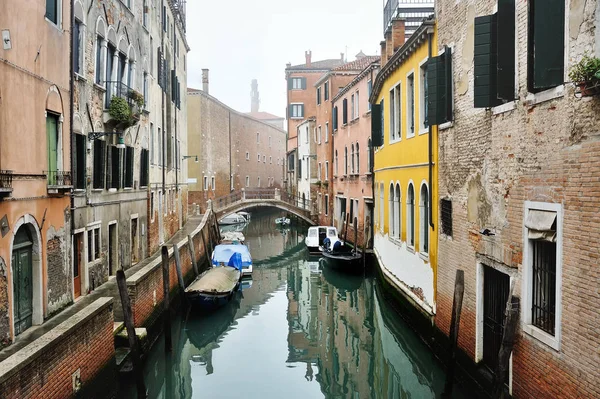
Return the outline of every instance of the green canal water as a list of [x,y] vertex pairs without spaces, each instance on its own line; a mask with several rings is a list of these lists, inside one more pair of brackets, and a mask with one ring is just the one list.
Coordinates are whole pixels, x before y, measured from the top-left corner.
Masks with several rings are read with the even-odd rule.
[[[445,371],[417,335],[385,301],[374,276],[349,276],[331,270],[317,258],[309,258],[304,246],[304,237],[307,227],[296,221],[288,230],[276,229],[274,220],[282,214],[275,211],[254,211],[250,222],[243,230],[255,263],[252,279],[229,305],[208,316],[198,316],[193,311],[181,312],[173,321],[173,352],[165,356],[163,338],[159,339],[146,358],[144,372],[149,398],[397,398],[440,398],[444,385]],[[136,397],[133,375],[122,379],[116,398]],[[474,397],[461,387],[456,385],[453,398]]]

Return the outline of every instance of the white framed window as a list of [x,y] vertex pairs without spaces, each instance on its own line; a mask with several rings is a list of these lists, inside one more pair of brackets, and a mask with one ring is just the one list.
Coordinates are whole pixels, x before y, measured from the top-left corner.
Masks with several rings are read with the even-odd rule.
[[329,198],[328,194],[325,194],[324,205],[324,211],[326,216],[328,215],[329,205]]
[[295,104],[290,104],[290,117],[293,119],[300,119],[304,117],[304,104],[302,103],[293,103]]
[[258,131],[256,135],[257,139],[257,143],[260,143],[260,134]]
[[258,177],[257,182],[257,187],[261,187],[261,181],[260,177]]
[[291,85],[292,89],[297,90],[299,90],[304,89],[303,80],[303,78],[299,77],[293,77],[295,78],[290,78],[292,79],[292,83]]
[[270,164],[274,163],[272,161],[272,156],[269,156],[269,157]]
[[87,227],[87,262],[89,263],[94,262],[100,259],[101,243],[101,226],[100,222],[95,224]]
[[354,144],[351,144],[351,174],[355,174],[355,148]]
[[209,186],[208,185],[208,176],[204,176],[203,179],[203,183],[204,191],[208,191]]
[[395,87],[390,90],[390,103],[389,107],[390,123],[389,127],[390,131],[390,138],[389,136],[390,144],[401,140],[401,125],[402,123],[400,107],[401,105],[401,83],[398,83]]
[[329,140],[329,126],[328,122],[326,122],[325,127],[325,136],[324,140],[326,144]]
[[60,0],[46,0],[46,5],[45,18],[60,28],[61,27],[62,1]]
[[380,186],[379,208],[380,212],[379,217],[379,228],[381,233],[383,233],[384,227],[384,184],[382,181],[379,186]]
[[[370,78],[367,82],[368,99],[369,98],[370,98],[372,91],[372,81]],[[368,102],[368,110],[371,111],[371,104],[372,103]]]
[[263,155],[263,163],[266,163],[266,155]]
[[407,75],[406,99],[407,101],[406,107],[407,107],[406,113],[407,112],[406,122],[407,126],[407,138],[414,137],[415,135],[415,122],[414,118],[415,106],[415,91],[414,76],[414,72],[412,72]]
[[250,177],[248,176],[246,176],[245,181],[245,186],[248,187],[250,186]]
[[359,144],[357,141],[355,149],[356,159],[356,166],[355,173],[358,175],[360,172],[360,159]]
[[388,199],[388,214],[389,218],[388,225],[388,232],[390,237],[395,238],[398,236],[396,229],[395,231],[396,225],[396,218],[395,213],[396,209],[394,201],[395,191],[395,187],[394,182],[391,182],[389,186]]
[[321,145],[321,133],[322,131],[321,126],[318,126],[317,131],[317,144]]
[[429,209],[429,189],[426,182],[423,182],[421,186],[420,192],[419,205],[420,209],[419,216],[420,223],[419,230],[419,252],[425,254],[429,253]]
[[524,243],[522,297],[524,301],[521,307],[523,312],[523,331],[556,350],[560,350],[561,331],[562,273],[563,213],[562,204],[525,201],[523,235]]
[[322,194],[319,192],[317,196],[317,200],[318,212],[320,215],[322,212]]
[[395,186],[394,195],[394,205],[393,203],[395,219],[394,220],[394,225],[395,237],[401,241],[401,206],[400,208],[401,200],[401,193],[400,184],[397,182]]
[[328,181],[328,173],[329,163],[327,160],[325,163],[325,181]]
[[250,158],[249,152],[247,150],[246,155],[246,160],[249,160]]
[[[84,75],[84,67],[85,49],[84,45],[85,43],[85,39],[86,27],[82,18],[76,15],[75,18],[73,28],[73,51],[74,63],[73,67],[74,69],[74,73],[81,76]],[[80,9],[78,3],[78,12]]]
[[355,94],[352,94],[351,97],[351,117],[350,119],[351,121],[355,119]]
[[233,191],[234,189],[234,176],[232,173],[230,176],[230,191]]
[[215,189],[215,176],[212,176],[211,179],[211,188],[213,192]]
[[427,58],[420,63],[419,87],[420,85],[419,103],[420,101],[419,114],[419,134],[424,134],[429,132],[428,117],[428,94],[427,71]]
[[272,138],[273,137],[269,136],[269,147],[273,146],[272,145]]

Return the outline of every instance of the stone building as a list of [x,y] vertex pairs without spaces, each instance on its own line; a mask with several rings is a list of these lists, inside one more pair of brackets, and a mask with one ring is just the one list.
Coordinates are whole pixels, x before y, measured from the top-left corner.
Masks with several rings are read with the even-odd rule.
[[105,282],[121,267],[126,269],[148,256],[147,234],[148,170],[148,137],[150,125],[150,103],[148,89],[152,58],[150,49],[149,30],[151,8],[142,0],[106,0],[101,2],[90,0],[74,0],[73,139],[73,269],[78,276],[75,281],[75,296],[84,295]]
[[3,39],[0,48],[0,297],[0,348],[12,343],[17,336],[33,325],[39,325],[73,301],[73,271],[71,267],[71,220],[69,195],[71,188],[71,153],[70,82],[69,61],[71,33],[70,17],[71,7],[68,1],[39,1],[0,2],[0,27]]
[[[365,237],[364,233],[366,225],[372,231],[373,209],[373,164],[371,134],[371,107],[369,100],[372,88],[380,67],[379,62],[375,61],[362,71],[332,99],[332,109],[337,112],[341,109],[343,118],[344,105],[348,108],[351,116],[349,123],[340,125],[336,118],[332,127],[333,155],[332,166],[328,160],[319,163],[321,186],[333,184],[332,192],[334,196],[333,218],[335,226],[342,226],[347,213],[350,217],[351,224],[356,219],[358,233],[356,237],[352,228],[348,230],[348,240],[363,247]],[[319,213],[328,216],[330,211],[328,194],[319,194]],[[329,126],[326,122],[325,134],[329,132]],[[328,135],[320,140],[330,140]]]
[[[322,177],[331,176],[335,179],[334,168],[335,158],[333,147],[333,141],[330,137],[334,132],[334,117],[339,127],[357,123],[361,116],[361,112],[368,110],[366,102],[360,107],[361,99],[356,100],[354,109],[348,108],[353,104],[348,104],[345,113],[343,109],[338,109],[337,115],[332,105],[333,98],[369,65],[379,60],[379,56],[365,56],[361,51],[354,61],[347,62],[326,72],[315,82],[316,100],[316,114],[317,164],[321,163]],[[319,196],[323,202],[327,201],[327,204],[321,203],[323,212],[327,207],[328,213],[322,212],[319,216],[319,225],[331,225],[333,218],[333,213],[328,211],[334,209],[334,197],[333,184],[319,184],[316,188],[318,200]],[[366,91],[363,96],[368,98]]]
[[506,0],[436,1],[438,31],[438,50],[451,57],[445,65],[451,68],[452,81],[445,82],[450,94],[449,110],[453,111],[453,122],[439,125],[439,191],[441,211],[437,221],[439,237],[436,326],[445,334],[449,332],[456,269],[465,270],[464,295],[458,345],[475,365],[480,381],[489,381],[496,368],[506,306],[511,295],[520,298],[520,321],[507,381],[508,389],[515,398],[584,398],[600,397],[600,337],[597,332],[600,321],[598,265],[600,234],[599,208],[600,148],[600,109],[598,96],[585,96],[570,81],[568,72],[586,53],[598,57],[600,53],[598,26],[600,5],[597,1],[531,0],[526,2]]
[[149,158],[148,243],[148,254],[158,251],[159,246],[175,234],[187,220],[187,171],[194,158],[187,158],[187,95],[187,72],[186,57],[189,50],[186,38],[186,25],[185,0],[165,0],[149,7],[148,23],[150,33],[149,44],[150,48],[149,61],[150,68],[147,72],[149,107],[148,146]]
[[209,94],[208,80],[205,80],[203,90],[187,89],[188,123],[188,151],[191,156],[198,156],[198,163],[190,162],[188,166],[189,184],[189,204],[197,204],[204,210],[207,200],[227,195],[234,191],[252,188],[282,187],[285,159],[286,135],[284,131],[264,122],[255,119],[245,114],[232,109]]
[[297,177],[295,173],[295,169],[298,162],[297,158],[296,149],[298,144],[297,135],[297,126],[307,118],[316,115],[316,89],[315,85],[316,81],[320,79],[323,74],[335,67],[345,63],[343,53],[339,59],[330,59],[312,62],[312,52],[308,50],[305,54],[305,64],[295,65],[287,64],[285,71],[287,86],[287,106],[286,110],[287,126],[287,142],[286,146],[287,156],[286,187],[288,193],[296,194],[296,187]]

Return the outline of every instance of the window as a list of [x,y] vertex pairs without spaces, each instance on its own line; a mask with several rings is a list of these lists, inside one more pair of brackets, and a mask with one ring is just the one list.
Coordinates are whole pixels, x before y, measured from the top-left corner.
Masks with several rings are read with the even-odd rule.
[[354,154],[354,144],[351,144],[351,172],[353,175],[355,171]]
[[561,312],[562,258],[562,204],[557,204],[526,201],[524,220],[525,228],[524,269],[523,294],[524,302],[522,307],[524,314],[524,325],[523,330],[556,350],[560,350],[561,320]]
[[325,82],[324,85],[324,100],[327,101],[329,100],[329,82]]
[[215,185],[215,176],[212,176],[211,179],[211,187],[212,191],[215,191],[216,186]]
[[359,145],[360,144],[356,143],[356,171],[355,169],[356,174],[359,174],[360,168],[359,150]]
[[106,153],[106,142],[102,140],[96,139],[93,145],[93,189],[104,189],[105,185],[105,169],[106,159],[105,161]]
[[334,161],[335,165],[335,174],[333,175],[337,176],[338,174],[338,152],[336,148],[335,153],[335,157]]
[[154,129],[154,125],[151,121],[150,126],[150,141],[149,145],[150,155],[150,164],[154,165],[155,160],[154,159],[154,155],[155,151],[154,146],[155,134]]
[[379,219],[379,227],[381,232],[383,233],[384,225],[384,183],[380,183],[380,189],[379,208],[380,212]]
[[245,181],[245,186],[248,187],[250,186],[250,180],[249,176],[246,176]]
[[[114,146],[110,146],[110,149],[107,154],[108,156],[108,160],[106,164],[110,166],[106,168],[107,178],[107,187],[114,189],[118,189],[122,188],[122,182],[123,184],[122,175],[122,150]],[[110,182],[108,181],[110,178]]]
[[356,116],[355,115],[355,96],[353,93],[351,96],[351,119],[349,120],[353,121],[354,120]]
[[300,77],[294,77],[287,81],[289,86],[288,89],[293,90],[302,90],[306,89],[306,78]]
[[318,213],[321,214],[322,212],[322,194],[319,192],[317,195],[317,201]]
[[98,226],[89,227],[87,233],[87,241],[88,257],[87,262],[93,262],[100,259],[101,242],[100,237],[100,225],[96,225]]
[[346,97],[343,101],[343,125],[346,125],[348,121],[348,101]]
[[325,163],[325,179],[323,180],[328,181],[328,175],[329,163],[327,160]]
[[257,132],[256,137],[257,139],[257,143],[260,143],[260,133]]
[[326,122],[325,127],[325,142],[326,144],[329,140],[329,126],[328,122]]
[[452,77],[452,52],[450,48],[445,46],[442,54],[436,57],[429,58],[427,69],[428,103],[427,107],[428,117],[428,126],[439,125],[453,120],[453,94],[451,75]]
[[250,158],[249,152],[247,150],[246,155],[246,160],[249,160]]
[[406,95],[407,99],[407,116],[406,120],[407,126],[407,137],[412,137],[415,135],[414,116],[415,107],[414,104],[414,89],[415,91],[414,82],[414,75],[412,72],[407,78],[407,91]]
[[354,118],[357,119],[360,117],[359,108],[359,91],[357,91],[355,95],[354,110]]
[[148,99],[148,76],[147,72],[144,72],[143,77],[143,93],[144,103],[143,108],[146,109],[147,109]]
[[317,180],[319,181],[321,180],[322,164],[320,161],[318,164],[317,177]]
[[59,1],[61,0],[46,0],[46,12],[45,17],[52,22],[57,25],[59,25]]
[[261,159],[260,154],[257,154],[257,160],[259,163]]
[[148,150],[146,149],[142,149],[141,152],[140,173],[140,187],[147,187],[148,185],[148,168],[149,170]]
[[528,21],[529,25],[528,44],[528,88],[530,92],[537,92],[561,85],[564,81],[564,72],[565,0],[549,0],[545,1],[535,0],[528,2],[529,8]]
[[232,173],[230,176],[230,191],[233,191],[234,189],[234,176]]
[[[368,94],[368,98],[370,98],[372,91],[372,80],[368,80],[367,83]],[[368,110],[371,111],[371,107],[372,107],[370,102],[368,102]]]
[[81,134],[75,134],[75,143],[76,149],[74,153],[75,157],[74,162],[75,166],[76,166],[74,171],[75,173],[74,179],[75,189],[86,189],[86,145],[87,137]]
[[269,147],[273,146],[272,145],[272,138],[273,137],[269,136]]
[[442,233],[448,237],[452,237],[452,201],[448,199],[441,199],[441,215]]
[[127,146],[124,154],[125,158],[124,162],[125,170],[125,174],[124,187],[131,188],[133,187],[133,180],[134,158],[134,147]]
[[148,17],[148,11],[147,0],[143,0],[142,18],[143,26],[146,27],[147,27]]
[[348,173],[348,152],[347,147],[345,147],[344,158],[344,175],[347,175]]
[[204,191],[208,191],[209,187],[208,178],[208,176],[204,176],[203,178],[204,186]]
[[317,100],[317,105],[320,105],[321,103],[321,87],[318,87],[316,92]]
[[334,107],[333,108],[332,116],[333,130],[334,132],[337,131],[338,127],[338,107],[336,106]]
[[85,28],[81,21],[75,19],[73,27],[73,56],[74,62],[73,66],[74,70],[74,73],[82,75],[83,71],[83,58],[85,50],[83,47],[84,42],[84,38]]
[[328,214],[329,202],[329,198],[328,194],[325,194],[324,205],[324,209],[326,217]]
[[321,142],[321,126],[319,126],[317,130],[317,142],[320,146]]
[[385,115],[384,99],[382,99],[379,104],[373,104],[371,111],[372,112],[371,119],[371,136],[373,139],[372,144],[374,147],[378,147],[383,146],[384,142],[384,113]]
[[101,36],[97,36],[96,44],[95,77],[95,83],[102,86],[102,67],[104,64],[102,57],[103,53],[102,49],[103,45],[103,39]]
[[263,155],[263,163],[266,163],[266,155]]
[[420,68],[420,76],[419,80],[420,86],[420,93],[419,98],[420,104],[420,108],[419,112],[420,116],[420,128],[421,132],[426,132],[429,128],[427,114],[428,95],[427,74],[427,63],[424,63]]
[[407,245],[414,248],[414,224],[415,212],[414,205],[415,207],[414,190],[413,183],[409,183],[408,190],[406,206],[407,204],[407,213],[406,211],[407,218],[406,222],[407,226],[407,235],[406,242],[407,240]]
[[390,237],[395,238],[397,237],[397,233],[395,230],[395,223],[396,219],[395,214],[394,194],[395,188],[392,182],[389,187],[388,203],[389,223],[388,231]]
[[304,104],[291,104],[290,107],[290,115],[288,115],[292,118],[303,118],[304,116]]
[[395,238],[401,239],[401,210],[400,206],[401,200],[401,196],[400,185],[396,182],[394,193],[394,200],[393,204],[395,217],[394,220],[394,226]]
[[261,187],[260,182],[260,177],[258,177],[257,187]]
[[390,139],[389,137],[390,142],[394,142],[396,139],[396,133],[397,131],[395,117],[395,106],[396,100],[395,102],[396,94],[396,90],[395,88],[391,90],[390,91],[390,110],[389,108],[390,116],[390,121],[389,125],[390,135]]
[[269,157],[270,164],[274,163],[272,161],[272,156],[269,156]]
[[420,198],[420,203],[419,201],[420,209],[420,253],[429,253],[429,197],[428,188],[425,183],[421,185]]
[[161,166],[162,166],[163,162],[163,144],[162,138],[161,129],[159,126],[158,131],[158,165]]
[[350,203],[349,218],[349,223],[353,224],[352,223],[354,219],[354,215],[355,211],[354,205],[355,201],[352,199],[350,199]]

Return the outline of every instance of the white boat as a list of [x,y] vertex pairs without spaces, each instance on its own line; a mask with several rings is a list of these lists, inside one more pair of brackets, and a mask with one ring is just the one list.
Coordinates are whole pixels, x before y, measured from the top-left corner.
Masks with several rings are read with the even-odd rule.
[[226,216],[219,220],[219,224],[224,225],[233,225],[246,223],[247,221],[244,217],[236,213],[232,213],[232,214]]
[[314,227],[309,227],[307,235],[305,239],[305,243],[311,253],[319,253],[322,251],[318,248],[323,245],[324,240],[328,238],[332,244],[336,241],[339,241],[338,237],[338,233],[336,228],[331,226],[312,226]]
[[291,224],[290,223],[290,219],[288,218],[277,218],[275,221],[276,224],[287,225]]
[[237,214],[243,217],[249,222],[251,218],[251,214],[249,212],[241,211],[239,212],[237,212]]
[[245,235],[241,232],[231,231],[221,232],[221,243],[225,244],[226,243],[235,243],[244,244],[245,240]]

